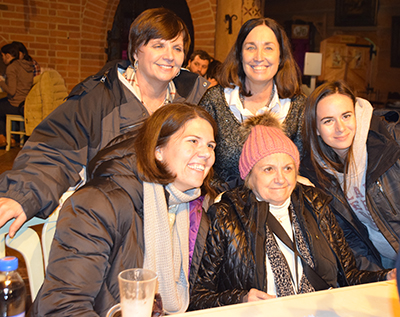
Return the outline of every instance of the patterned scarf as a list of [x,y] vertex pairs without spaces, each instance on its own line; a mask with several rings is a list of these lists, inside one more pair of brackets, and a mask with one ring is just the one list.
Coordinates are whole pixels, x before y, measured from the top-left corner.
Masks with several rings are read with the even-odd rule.
[[[295,286],[293,282],[292,276],[296,276],[296,272],[291,273],[285,257],[282,253],[277,243],[274,235],[266,224],[266,252],[272,269],[276,290],[277,297],[281,297],[303,293],[307,293],[315,291],[313,287],[304,273],[304,270],[299,283],[298,291],[295,293]],[[297,247],[299,252],[303,257],[309,266],[310,265],[314,269],[314,265],[310,251],[305,239],[302,233],[297,216],[294,211],[291,203],[290,206],[292,217],[292,221],[295,232],[295,238]],[[270,212],[269,217],[274,217]]]
[[[141,101],[143,105],[145,105],[143,101],[139,85],[138,84],[136,77],[136,72],[132,65],[130,65],[126,70],[123,75],[123,76],[127,81],[130,85],[126,85],[137,98]],[[176,92],[176,88],[172,80],[171,80],[168,85],[168,86],[164,102],[164,105],[170,103],[172,103],[175,97]]]
[[200,196],[200,189],[198,188],[182,192],[177,189],[172,183],[165,187],[169,194],[168,206],[167,206],[165,194],[163,185],[143,182],[144,190],[144,237],[145,245],[144,268],[150,269],[156,272],[158,276],[159,288],[165,310],[167,314],[181,313],[185,312],[189,304],[189,285],[188,281],[189,259],[189,202]]

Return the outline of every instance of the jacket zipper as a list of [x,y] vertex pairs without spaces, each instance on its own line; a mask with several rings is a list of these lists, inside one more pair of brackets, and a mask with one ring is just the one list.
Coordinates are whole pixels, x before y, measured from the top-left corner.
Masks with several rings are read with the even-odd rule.
[[393,214],[396,215],[397,215],[397,213],[393,206],[391,202],[384,191],[383,187],[380,181],[378,180],[377,179],[376,183],[380,191],[386,199],[389,204]]

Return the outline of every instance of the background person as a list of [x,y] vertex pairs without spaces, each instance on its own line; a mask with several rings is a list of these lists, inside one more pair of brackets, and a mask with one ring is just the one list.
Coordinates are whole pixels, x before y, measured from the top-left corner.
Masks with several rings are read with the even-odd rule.
[[0,88],[7,93],[7,97],[0,99],[0,147],[6,146],[6,114],[13,114],[24,115],[24,107],[25,99],[31,89],[33,81],[33,71],[32,62],[27,60],[19,60],[19,53],[18,48],[14,43],[4,45],[1,49],[1,52],[3,61],[7,66],[5,76],[6,77],[0,76]]
[[[204,213],[201,209],[193,210],[188,203],[200,196],[203,182],[207,193],[210,172],[214,159],[216,124],[204,109],[192,105],[172,104],[158,109],[141,127],[136,138],[131,135],[125,140],[99,152],[98,160],[91,163],[91,181],[72,195],[62,208],[51,250],[45,280],[33,304],[31,316],[48,316],[105,315],[112,306],[119,302],[118,272],[130,268],[143,267],[157,272],[160,292],[164,308],[168,314],[185,312],[189,302],[189,285],[194,281],[202,252],[195,251],[195,248],[203,248],[206,236],[197,233],[205,229],[194,228],[188,213]],[[191,245],[190,240],[197,241]]]
[[190,45],[189,33],[183,21],[174,13],[164,8],[156,8],[144,11],[132,23],[129,36],[129,53],[130,61],[116,61],[108,63],[99,73],[86,79],[72,90],[65,103],[57,108],[38,125],[14,162],[13,169],[4,173],[0,179],[0,225],[4,225],[9,219],[16,218],[9,229],[10,237],[27,220],[34,216],[47,217],[57,207],[60,196],[71,186],[79,186],[84,180],[87,164],[97,153],[115,137],[130,130],[136,129],[150,115],[160,107],[171,102],[185,102],[197,104],[208,86],[208,82],[202,77],[180,69]]
[[222,63],[218,60],[214,60],[209,64],[205,77],[210,83],[210,87],[216,86],[218,83],[217,77],[218,75],[221,71]]
[[18,47],[19,53],[19,59],[23,59],[28,61],[32,61],[34,71],[33,69],[33,72],[34,76],[36,76],[40,75],[41,71],[41,68],[37,61],[32,58],[29,54],[28,51],[23,43],[17,41],[13,41],[12,44],[16,45]]
[[384,270],[379,272],[359,271],[356,267],[355,259],[333,214],[329,208],[330,197],[317,188],[302,185],[296,181],[300,160],[299,153],[296,146],[281,130],[277,121],[268,113],[266,117],[255,117],[244,123],[246,127],[244,135],[245,141],[239,164],[240,174],[245,184],[223,194],[220,202],[211,206],[208,212],[211,222],[205,250],[192,294],[190,309],[199,309],[305,293],[336,287],[376,281],[395,277],[395,271]]
[[342,81],[326,83],[318,87],[309,97],[306,105],[304,127],[304,135],[306,155],[302,162],[301,172],[318,187],[322,188],[333,197],[331,207],[357,259],[358,268],[365,269],[393,268],[399,248],[400,220],[400,185],[399,181],[400,171],[400,162],[399,129],[397,124],[388,125],[378,117],[374,116],[371,104],[364,99],[356,98],[348,86]]
[[243,143],[239,129],[244,120],[271,110],[284,125],[286,134],[290,137],[301,150],[301,130],[305,98],[301,93],[300,85],[301,81],[300,72],[292,55],[290,43],[284,29],[274,20],[267,18],[250,19],[242,25],[236,41],[222,65],[222,69],[218,78],[219,85],[210,88],[199,103],[203,107],[213,116],[217,123],[218,128],[215,170],[216,174],[216,184],[223,190],[235,187],[240,181],[238,166],[239,159]]
[[205,51],[203,50],[195,50],[191,55],[188,61],[187,69],[194,73],[196,73],[204,77],[207,71],[209,64],[212,60],[211,56]]

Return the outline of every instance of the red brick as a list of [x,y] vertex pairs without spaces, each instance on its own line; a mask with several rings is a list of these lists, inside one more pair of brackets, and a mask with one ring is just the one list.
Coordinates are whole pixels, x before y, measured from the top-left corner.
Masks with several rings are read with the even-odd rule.
[[51,0],[50,7],[51,8],[57,10],[68,10],[69,8],[68,4],[62,4],[58,2],[52,1]]
[[59,59],[60,57],[67,58],[74,58],[79,59],[79,53],[58,51],[56,51],[56,55]]
[[78,32],[80,31],[80,27],[78,26],[74,26],[66,24],[59,24],[58,26],[57,24],[57,29],[60,30],[69,31],[67,32],[72,31]]
[[54,38],[59,37],[63,38],[67,38],[68,36],[68,32],[55,30],[50,30],[50,36]]

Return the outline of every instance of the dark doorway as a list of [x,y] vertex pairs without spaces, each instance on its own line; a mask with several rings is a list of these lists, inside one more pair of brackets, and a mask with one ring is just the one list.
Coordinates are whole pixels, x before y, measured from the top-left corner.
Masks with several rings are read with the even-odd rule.
[[128,59],[127,53],[128,43],[128,38],[130,26],[134,19],[141,13],[147,9],[151,8],[164,7],[173,11],[184,21],[189,31],[191,38],[191,44],[189,54],[193,51],[194,35],[193,25],[189,9],[185,0],[168,0],[170,1],[160,0],[137,1],[133,0],[121,0],[117,8],[115,15],[112,29],[108,31],[107,35],[108,49],[107,48],[108,61],[119,59]]

